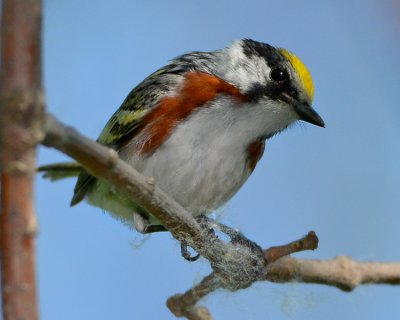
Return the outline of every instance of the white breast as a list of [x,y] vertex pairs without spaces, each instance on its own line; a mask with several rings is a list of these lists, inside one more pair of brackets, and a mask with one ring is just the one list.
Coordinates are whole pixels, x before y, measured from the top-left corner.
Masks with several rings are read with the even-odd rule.
[[[143,158],[134,157],[126,160],[144,174],[154,178],[158,186],[170,194],[173,198],[194,215],[207,213],[218,208],[231,198],[244,182],[250,173],[247,166],[245,150],[248,146],[245,127],[238,132],[236,115],[231,105],[227,108],[221,107],[220,102],[209,108],[203,108],[194,112],[185,122],[178,125],[167,141],[150,156]],[[122,156],[128,156],[128,152],[124,151]],[[233,108],[240,108],[238,105]]]
[[[154,178],[157,185],[171,196],[189,212],[194,215],[209,213],[223,205],[236,193],[251,173],[247,161],[247,149],[249,144],[262,137],[281,130],[294,120],[293,116],[288,117],[289,112],[280,112],[283,108],[277,108],[276,104],[238,104],[228,97],[221,97],[208,107],[195,110],[185,121],[177,125],[167,140],[150,155],[144,156],[137,155],[134,151],[137,145],[135,141],[127,144],[120,152],[120,157],[144,175]],[[136,210],[137,206],[129,199],[117,194],[105,182],[99,182],[94,191],[89,196],[89,201],[94,205],[102,208],[112,213],[116,217],[129,222],[132,218],[132,210]]]

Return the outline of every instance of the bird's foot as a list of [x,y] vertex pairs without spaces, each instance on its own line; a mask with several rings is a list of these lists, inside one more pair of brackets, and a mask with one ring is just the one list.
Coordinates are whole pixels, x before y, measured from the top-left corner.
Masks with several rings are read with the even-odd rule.
[[143,234],[147,234],[156,232],[160,232],[167,231],[167,230],[164,226],[151,224],[150,220],[145,216],[139,213],[135,212],[133,214],[133,224],[136,230],[141,233]]
[[192,256],[188,249],[189,247],[183,240],[181,243],[181,254],[184,259],[190,262],[193,262],[198,260],[200,256],[200,254],[195,254],[197,255]]

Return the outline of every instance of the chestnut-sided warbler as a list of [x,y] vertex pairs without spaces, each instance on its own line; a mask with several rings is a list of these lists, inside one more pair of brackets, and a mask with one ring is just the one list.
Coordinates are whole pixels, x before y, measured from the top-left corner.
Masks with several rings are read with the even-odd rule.
[[[314,93],[312,78],[307,68],[298,57],[286,50],[273,47],[267,44],[246,39],[234,42],[226,48],[210,52],[190,52],[178,57],[152,74],[134,88],[108,122],[98,138],[98,142],[116,150],[122,159],[146,176],[154,178],[156,184],[171,196],[194,216],[207,214],[222,206],[237,192],[253,171],[264,151],[265,141],[300,119],[324,128],[324,122],[311,106]],[[143,233],[158,231],[164,229],[152,215],[141,208],[106,182],[88,174],[84,169],[80,169],[71,204],[74,205],[86,198],[90,204],[101,208]],[[43,167],[51,177],[53,168],[56,172],[57,165]]]

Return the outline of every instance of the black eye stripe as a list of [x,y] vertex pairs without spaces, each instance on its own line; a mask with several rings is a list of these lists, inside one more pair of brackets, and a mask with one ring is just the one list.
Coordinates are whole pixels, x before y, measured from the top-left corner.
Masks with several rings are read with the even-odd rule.
[[288,95],[297,100],[299,99],[299,95],[297,89],[291,86],[289,81],[278,82],[276,81],[271,81],[265,85],[255,84],[249,88],[249,90],[245,93],[248,98],[248,100],[253,102],[257,102],[264,97],[268,97],[273,100],[281,100],[287,102],[286,95]]

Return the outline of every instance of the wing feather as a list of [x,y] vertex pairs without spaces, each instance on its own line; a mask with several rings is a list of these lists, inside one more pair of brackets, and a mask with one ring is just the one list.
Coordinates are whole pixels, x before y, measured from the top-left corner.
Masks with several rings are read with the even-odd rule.
[[[157,105],[159,101],[165,97],[173,94],[180,85],[185,73],[191,71],[196,70],[204,72],[209,72],[208,64],[214,53],[200,52],[191,52],[172,60],[170,64],[158,70],[152,74],[130,92],[118,110],[114,113],[105,126],[97,140],[101,144],[108,146],[118,151],[123,146],[134,137],[136,130],[140,125],[141,121],[148,112]],[[79,176],[75,187],[71,205],[76,204],[82,200],[97,180],[83,169]]]
[[[178,73],[171,72],[171,65],[160,69],[147,78],[130,92],[118,110],[114,113],[105,126],[97,140],[101,144],[108,146],[118,151],[123,145],[133,137],[135,130],[140,124],[141,119],[164,97],[172,93],[175,89],[182,76]],[[78,177],[74,190],[74,194],[70,204],[72,206],[80,202],[85,197],[96,181],[96,178],[92,176],[86,171],[82,170]]]

